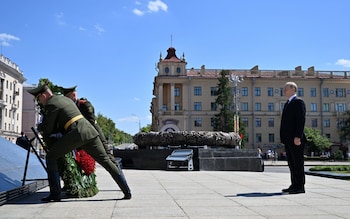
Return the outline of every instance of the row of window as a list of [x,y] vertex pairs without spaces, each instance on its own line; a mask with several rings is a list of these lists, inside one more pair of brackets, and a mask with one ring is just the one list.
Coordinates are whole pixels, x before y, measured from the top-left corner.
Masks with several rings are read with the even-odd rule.
[[[194,121],[194,126],[197,127],[201,127],[202,125],[202,118],[195,118]],[[330,118],[327,118],[323,119],[323,127],[331,127],[331,122]],[[316,118],[311,118],[311,127],[313,128],[317,128],[318,126],[318,119]],[[275,119],[273,118],[268,118],[267,121],[268,127],[275,127]],[[336,127],[338,128],[341,128],[345,122],[344,119],[337,119],[336,123]],[[255,127],[262,127],[262,118],[255,118]],[[242,123],[245,127],[249,127],[249,123],[248,118],[242,117],[244,118],[241,118]],[[211,118],[211,126],[214,127],[214,118]]]
[[[336,112],[340,112],[342,113],[347,111],[347,104],[345,103],[336,103],[335,102],[333,111]],[[193,107],[194,111],[202,111],[202,102],[194,102],[194,106]],[[267,103],[267,111],[270,112],[274,112],[276,111],[275,107],[275,103]],[[323,106],[322,111],[325,112],[331,112],[330,105],[332,104],[328,103],[323,103]],[[242,102],[241,105],[241,111],[249,111],[248,102]],[[310,109],[308,109],[312,112],[317,112],[317,103],[311,103],[310,105]],[[256,102],[254,110],[257,111],[262,111],[262,103],[258,102]],[[181,104],[176,102],[174,105],[174,110],[177,111],[183,110],[181,108]],[[217,106],[215,102],[211,102],[210,110],[213,111],[217,111]],[[277,109],[277,111],[281,111],[283,109],[284,103],[280,103],[279,105],[279,109]],[[163,106],[163,111],[167,111],[168,107],[165,103]]]
[[[335,88],[335,90],[327,88],[323,88],[322,91],[323,97],[328,97],[331,95],[335,94],[336,97],[346,97],[346,94],[350,94],[350,90],[349,89],[347,92],[345,88]],[[280,96],[284,96],[283,88],[276,88],[268,87],[267,90],[267,96],[274,96],[278,95]],[[194,96],[202,96],[202,87],[198,86],[194,86]],[[239,88],[237,93],[241,93],[241,96],[248,96],[248,87],[242,87],[240,92]],[[317,95],[317,89],[315,88],[310,88],[310,97],[316,97]],[[259,87],[255,87],[254,90],[254,95],[257,96],[261,96],[261,88]],[[217,94],[217,87],[211,87],[211,96],[216,96]],[[298,88],[298,92],[297,92],[299,97],[303,97],[304,95],[304,88]],[[175,91],[174,89],[175,96],[180,96],[180,88],[176,87],[175,86]],[[232,88],[232,93],[234,93],[234,88]]]

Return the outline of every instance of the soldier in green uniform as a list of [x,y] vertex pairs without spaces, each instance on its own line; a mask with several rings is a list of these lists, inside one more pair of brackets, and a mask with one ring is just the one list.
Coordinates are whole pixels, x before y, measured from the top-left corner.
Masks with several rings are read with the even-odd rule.
[[127,181],[126,180],[122,170],[119,163],[116,160],[114,156],[111,152],[109,148],[108,143],[103,133],[101,128],[97,122],[96,120],[94,107],[93,106],[90,101],[89,101],[85,98],[80,98],[79,100],[76,89],[77,85],[72,87],[68,88],[61,88],[64,96],[65,96],[71,99],[77,106],[84,117],[94,126],[96,130],[99,134],[99,136],[104,146],[106,152],[111,160],[118,168],[120,172],[121,177],[124,178],[125,183]]
[[113,162],[117,164],[114,157],[109,148],[108,143],[103,133],[101,128],[97,122],[96,120],[94,107],[93,106],[90,101],[89,101],[85,98],[80,98],[79,100],[76,89],[77,86],[75,86],[68,88],[63,88],[62,86],[62,91],[63,95],[71,99],[77,106],[84,117],[94,126],[96,130],[99,134],[99,136],[103,144],[107,154],[108,154],[112,161]]
[[124,194],[123,199],[131,199],[131,194],[130,189],[121,175],[118,168],[110,159],[105,150],[96,130],[82,114],[73,102],[69,98],[58,95],[54,95],[47,85],[42,85],[27,91],[34,96],[38,103],[43,106],[43,118],[42,123],[38,125],[38,130],[40,131],[46,136],[56,135],[57,133],[61,133],[62,137],[52,144],[46,156],[46,161],[50,191],[50,195],[47,197],[42,199],[44,202],[59,201],[61,200],[61,190],[60,179],[58,170],[57,159],[76,148],[82,148],[96,160],[101,165],[107,170],[115,181],[119,186]]

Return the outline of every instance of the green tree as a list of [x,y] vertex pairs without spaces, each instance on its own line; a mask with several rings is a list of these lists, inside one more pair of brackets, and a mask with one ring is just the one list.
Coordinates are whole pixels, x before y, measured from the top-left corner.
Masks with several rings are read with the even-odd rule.
[[96,119],[97,122],[100,126],[106,138],[109,142],[111,144],[119,144],[127,142],[131,143],[133,140],[131,135],[117,129],[115,123],[111,119],[104,116],[100,113],[98,113]]
[[233,127],[234,122],[233,120],[234,116],[233,105],[233,94],[232,96],[230,85],[229,87],[228,71],[224,70],[223,69],[220,73],[221,77],[217,80],[219,80],[217,87],[217,97],[215,103],[219,111],[219,113],[215,115],[214,120],[214,131],[232,132],[234,129],[234,125]]
[[307,141],[306,145],[306,149],[308,154],[311,154],[311,152],[315,152],[318,153],[330,148],[332,144],[330,140],[328,138],[321,135],[319,130],[311,128],[305,127],[305,129],[304,130]]
[[342,122],[341,126],[342,126],[339,132],[341,139],[344,139],[346,142],[346,140],[350,140],[350,110],[349,110],[345,112],[344,115],[347,118]]
[[141,128],[141,132],[147,132],[147,133],[151,131],[151,125],[149,124],[146,126]]

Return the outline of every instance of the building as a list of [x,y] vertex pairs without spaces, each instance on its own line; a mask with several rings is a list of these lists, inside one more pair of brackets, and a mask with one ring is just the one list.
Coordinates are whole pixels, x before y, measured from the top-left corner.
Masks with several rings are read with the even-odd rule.
[[15,143],[17,137],[20,136],[22,129],[22,115],[23,83],[26,79],[23,77],[23,73],[16,64],[6,57],[0,54],[0,136]]
[[[264,149],[281,147],[279,135],[280,119],[283,107],[286,101],[283,92],[283,86],[288,81],[295,81],[298,86],[298,96],[304,99],[307,108],[306,119],[306,127],[318,128],[322,135],[326,136],[333,142],[341,142],[338,131],[344,118],[344,112],[350,109],[350,71],[315,71],[313,66],[304,71],[300,65],[293,70],[261,70],[255,65],[252,69],[240,70],[227,70],[231,75],[243,79],[238,83],[232,82],[233,91],[237,90],[237,106],[241,122],[245,125],[248,139],[245,144],[247,148],[255,148],[260,147]],[[167,56],[163,59],[161,54],[158,64],[158,74],[154,80],[153,98],[151,103],[152,131],[180,131],[184,130],[203,131],[213,131],[213,116],[218,113],[215,103],[218,80],[222,69],[205,69],[204,65],[199,69],[187,69],[184,54],[181,58],[177,57],[175,48],[171,47],[167,50]]]

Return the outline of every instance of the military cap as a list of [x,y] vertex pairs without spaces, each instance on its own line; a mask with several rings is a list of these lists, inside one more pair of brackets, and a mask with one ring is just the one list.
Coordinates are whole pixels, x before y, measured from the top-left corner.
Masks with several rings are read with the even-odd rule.
[[36,97],[40,94],[41,94],[47,90],[48,89],[49,89],[47,85],[48,84],[43,84],[45,85],[40,85],[37,87],[36,88],[27,90],[29,93]]
[[65,96],[69,93],[75,91],[76,91],[76,89],[77,85],[74,86],[69,88],[62,88],[63,95]]

